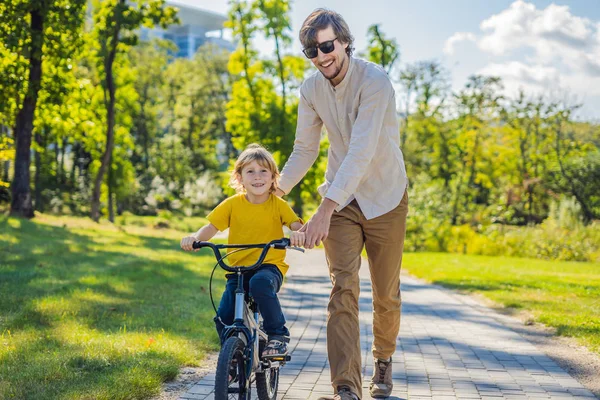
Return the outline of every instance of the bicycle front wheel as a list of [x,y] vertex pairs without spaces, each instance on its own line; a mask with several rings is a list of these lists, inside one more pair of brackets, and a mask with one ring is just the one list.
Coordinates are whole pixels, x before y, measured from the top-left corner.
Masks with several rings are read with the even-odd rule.
[[231,399],[246,400],[250,400],[250,389],[248,383],[248,378],[246,375],[244,359],[244,352],[245,344],[239,337],[230,337],[225,341],[220,352],[218,360],[215,381],[215,400],[227,400]]
[[256,386],[259,400],[276,400],[277,396],[278,385],[279,377],[279,366],[269,368],[262,372],[256,374]]

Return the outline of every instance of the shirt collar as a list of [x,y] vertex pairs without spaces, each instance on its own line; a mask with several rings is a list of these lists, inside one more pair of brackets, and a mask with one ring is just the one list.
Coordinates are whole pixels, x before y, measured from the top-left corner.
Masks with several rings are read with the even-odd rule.
[[341,91],[347,86],[350,79],[350,76],[353,70],[355,62],[352,56],[348,56],[349,64],[346,74],[343,79],[338,85],[334,87],[328,80],[328,82],[330,86],[333,90],[335,92]]

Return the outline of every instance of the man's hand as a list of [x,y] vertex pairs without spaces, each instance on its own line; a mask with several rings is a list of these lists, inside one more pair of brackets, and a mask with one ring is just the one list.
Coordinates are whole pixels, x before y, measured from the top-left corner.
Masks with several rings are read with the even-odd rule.
[[338,204],[326,197],[313,216],[299,231],[306,233],[305,237],[304,247],[311,250],[315,245],[319,246],[321,242],[327,238],[332,214]]

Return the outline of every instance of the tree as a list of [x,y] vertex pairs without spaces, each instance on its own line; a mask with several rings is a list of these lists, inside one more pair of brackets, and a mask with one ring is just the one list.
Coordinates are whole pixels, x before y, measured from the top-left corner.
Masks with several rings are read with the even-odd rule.
[[[272,38],[275,43],[276,69],[280,80],[281,90],[281,110],[284,115],[287,112],[286,107],[287,94],[286,89],[287,84],[286,80],[285,67],[282,57],[282,53],[285,46],[291,45],[291,30],[289,18],[290,4],[289,0],[258,0],[257,8],[260,10],[260,15],[265,21],[263,30],[266,38]],[[279,118],[281,132],[285,134],[288,130],[287,121],[287,117]]]
[[[4,40],[3,53],[11,53],[12,58],[27,65],[27,78],[23,87],[24,93],[17,110],[14,132],[16,152],[12,190],[11,214],[28,218],[34,217],[30,186],[30,153],[35,113],[42,80],[43,69],[42,63],[45,54],[55,55],[59,58],[68,58],[76,50],[84,16],[86,0],[75,0],[70,2],[46,0],[18,1],[3,3],[0,15],[0,34]],[[17,85],[16,94],[21,90]]]
[[571,121],[571,115],[580,105],[571,106],[555,103],[551,107],[549,122],[553,135],[554,152],[553,156],[554,168],[549,172],[547,180],[550,185],[558,191],[573,196],[580,205],[585,223],[589,223],[594,219],[600,218],[600,202],[598,194],[600,171],[600,159],[598,150],[595,146],[578,142],[574,136]]
[[129,61],[137,78],[134,83],[138,101],[138,110],[133,117],[134,125],[131,133],[136,146],[133,155],[132,160],[140,173],[148,170],[150,159],[149,153],[159,129],[158,114],[160,108],[159,99],[164,81],[165,69],[172,58],[168,52],[175,49],[175,45],[167,41],[154,40],[142,43],[132,48],[129,54]]
[[[102,84],[107,118],[106,137],[106,144],[101,160],[101,164],[95,179],[91,202],[91,217],[94,221],[98,221],[100,217],[100,201],[101,187],[105,174],[110,168],[114,142],[116,87],[113,66],[118,52],[125,52],[129,46],[136,44],[138,39],[135,31],[142,26],[153,26],[157,24],[164,28],[173,23],[177,23],[176,9],[169,7],[164,7],[165,0],[137,1],[115,0],[95,1],[94,30],[99,46],[97,54],[98,68],[102,75]],[[113,200],[109,197],[109,202]]]
[[[229,68],[231,75],[240,77],[232,84],[231,98],[227,105],[227,130],[232,133],[232,140],[237,149],[243,149],[248,143],[259,142],[268,148],[273,153],[278,164],[283,165],[292,150],[296,123],[298,98],[288,98],[288,92],[300,85],[308,65],[307,60],[302,57],[285,54],[286,47],[292,42],[289,36],[289,1],[277,0],[255,0],[251,2],[235,0],[231,2],[230,18],[228,23],[240,45],[230,57]],[[275,42],[275,59],[260,58],[251,45],[253,34],[261,29]],[[290,194],[296,212],[302,213],[302,184]],[[278,76],[278,81],[272,78]]]
[[170,64],[165,70],[163,92],[167,110],[161,119],[163,131],[178,135],[193,153],[191,160],[193,169],[199,172],[209,169],[217,169],[219,165],[219,155],[215,149],[219,143],[225,146],[224,153],[230,157],[235,157],[236,153],[231,140],[231,136],[226,127],[225,109],[230,97],[230,84],[231,78],[227,68],[229,54],[215,45],[209,43],[200,47],[192,60],[179,59]]
[[385,37],[378,24],[374,24],[369,27],[367,33],[367,40],[369,44],[367,52],[368,52],[367,56],[368,60],[378,64],[389,74],[390,74],[400,56],[400,52],[399,47],[395,39],[389,39]]
[[546,217],[548,210],[548,195],[545,189],[541,184],[543,172],[546,168],[548,152],[551,148],[548,138],[548,130],[546,126],[546,115],[548,106],[542,97],[534,99],[528,98],[525,92],[521,90],[515,99],[510,99],[501,109],[501,118],[506,125],[502,130],[505,139],[509,142],[514,153],[509,155],[506,159],[506,163],[510,165],[505,168],[507,175],[514,177],[511,182],[514,187],[509,187],[506,206],[512,209],[509,218],[506,222],[521,224],[539,223]]
[[503,86],[499,77],[471,76],[466,84],[464,89],[455,95],[457,110],[459,114],[456,122],[458,127],[455,145],[460,157],[455,186],[451,220],[453,225],[458,224],[460,215],[463,214],[463,219],[467,218],[474,205],[481,204],[488,204],[489,191],[492,186],[491,171],[493,167],[494,142],[490,139],[498,117],[499,109],[500,92]]

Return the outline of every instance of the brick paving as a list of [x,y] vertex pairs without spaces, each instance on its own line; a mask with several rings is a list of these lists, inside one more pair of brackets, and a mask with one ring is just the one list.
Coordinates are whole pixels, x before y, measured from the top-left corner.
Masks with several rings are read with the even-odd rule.
[[[402,312],[401,331],[393,361],[394,390],[390,399],[439,400],[465,399],[470,400],[513,400],[566,399],[591,400],[597,398],[532,344],[502,322],[505,318],[468,297],[403,275],[402,280]],[[303,254],[288,250],[288,262],[291,266],[280,297],[291,333],[292,360],[281,369],[278,399],[316,399],[321,396],[332,394],[326,351],[326,307],[331,286],[322,250],[311,250]],[[360,316],[364,379],[363,399],[369,399],[368,386],[374,363],[370,352],[372,339],[371,296],[368,266],[364,260],[361,275]],[[179,398],[183,400],[213,400],[214,373],[207,375]]]

